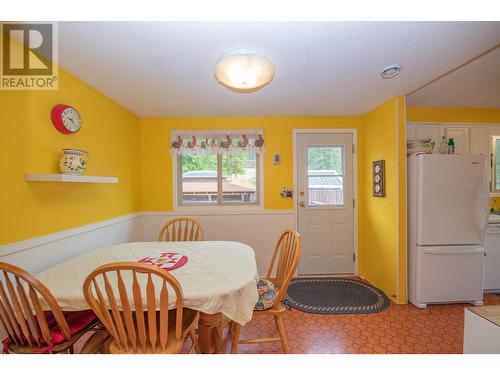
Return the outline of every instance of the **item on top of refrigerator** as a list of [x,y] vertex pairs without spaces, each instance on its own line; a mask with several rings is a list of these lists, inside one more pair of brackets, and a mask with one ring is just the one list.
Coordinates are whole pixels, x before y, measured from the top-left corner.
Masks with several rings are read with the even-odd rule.
[[434,141],[431,140],[433,139],[427,138],[429,139],[415,140],[408,140],[407,143],[407,155],[426,153],[427,154],[431,154],[433,150],[434,145]]
[[438,148],[439,153],[442,154],[447,154],[448,152],[448,146],[445,135],[444,137],[443,135],[442,138],[439,143]]
[[455,147],[453,138],[449,138],[448,143],[448,154],[454,154],[455,152]]

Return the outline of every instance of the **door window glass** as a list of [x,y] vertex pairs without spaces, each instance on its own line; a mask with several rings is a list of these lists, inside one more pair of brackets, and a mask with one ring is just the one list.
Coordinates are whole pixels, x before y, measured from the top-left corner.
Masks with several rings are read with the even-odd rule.
[[314,206],[337,205],[344,205],[344,150],[343,146],[307,146],[307,167],[308,189],[308,206]]

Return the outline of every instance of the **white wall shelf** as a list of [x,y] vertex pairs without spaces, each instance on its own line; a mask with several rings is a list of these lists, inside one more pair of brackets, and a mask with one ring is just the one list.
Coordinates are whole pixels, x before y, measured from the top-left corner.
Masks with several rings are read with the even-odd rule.
[[88,183],[118,183],[118,177],[96,176],[79,175],[61,174],[44,174],[30,173],[26,173],[25,177],[27,182],[28,181],[53,182]]

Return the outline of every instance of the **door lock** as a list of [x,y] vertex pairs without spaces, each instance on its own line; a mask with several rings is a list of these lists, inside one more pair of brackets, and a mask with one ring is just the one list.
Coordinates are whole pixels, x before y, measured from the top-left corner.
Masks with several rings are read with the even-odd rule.
[[299,194],[300,196],[304,196],[304,192],[302,191],[300,191]]

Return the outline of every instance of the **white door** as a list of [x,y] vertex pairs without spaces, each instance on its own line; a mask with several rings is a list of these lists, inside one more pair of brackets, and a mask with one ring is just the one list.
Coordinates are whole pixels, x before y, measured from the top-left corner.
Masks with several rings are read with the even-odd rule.
[[298,133],[296,141],[297,168],[296,172],[297,180],[297,199],[298,229],[303,239],[303,246],[299,271],[300,275],[323,274],[354,274],[354,250],[353,167],[353,135],[349,133]]
[[482,244],[488,218],[489,197],[488,184],[484,168],[484,156],[480,155],[418,155],[417,160],[417,244],[421,246],[428,245],[465,245]]

